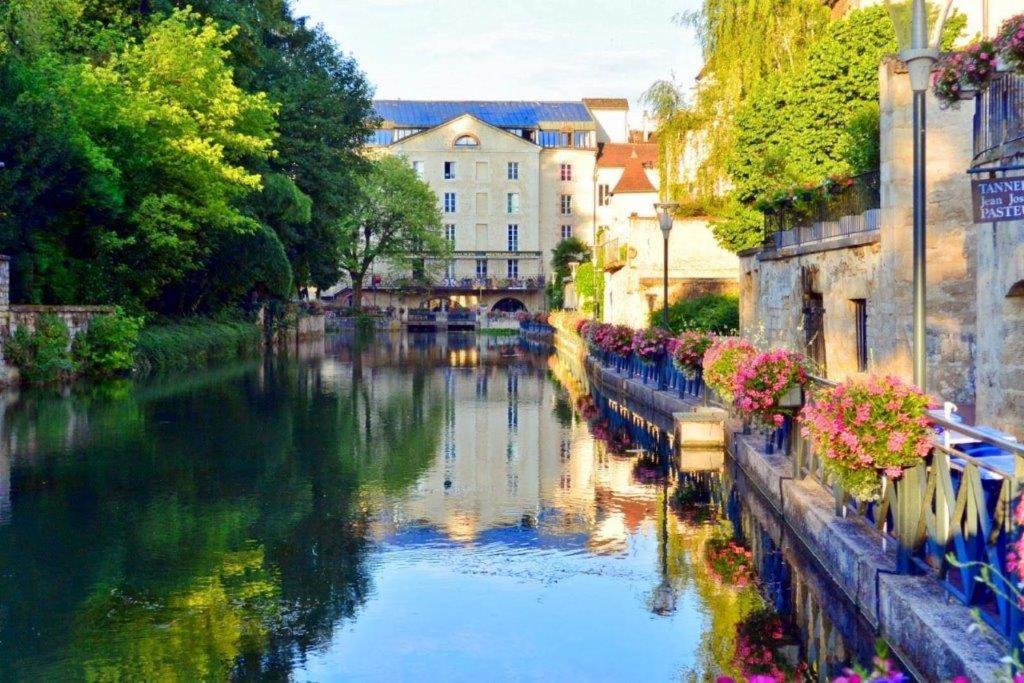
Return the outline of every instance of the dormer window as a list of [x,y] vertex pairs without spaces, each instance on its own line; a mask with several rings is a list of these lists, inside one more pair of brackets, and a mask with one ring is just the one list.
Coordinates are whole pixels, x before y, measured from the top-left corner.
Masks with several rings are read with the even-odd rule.
[[454,147],[459,148],[471,148],[480,146],[477,138],[471,135],[462,135],[454,140]]

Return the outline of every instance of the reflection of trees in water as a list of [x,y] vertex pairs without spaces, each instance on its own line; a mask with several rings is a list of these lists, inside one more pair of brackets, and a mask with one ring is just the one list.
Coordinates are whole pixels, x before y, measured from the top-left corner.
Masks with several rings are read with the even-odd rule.
[[110,398],[27,395],[4,416],[9,443],[32,446],[14,453],[12,520],[0,529],[0,678],[102,678],[202,680],[227,677],[285,677],[296,657],[328,641],[338,622],[352,615],[368,594],[365,488],[399,492],[413,483],[432,461],[441,428],[443,403],[422,370],[390,392],[370,387],[357,371],[347,384],[324,382],[317,366],[269,361],[261,368],[222,375],[212,382],[163,379]]

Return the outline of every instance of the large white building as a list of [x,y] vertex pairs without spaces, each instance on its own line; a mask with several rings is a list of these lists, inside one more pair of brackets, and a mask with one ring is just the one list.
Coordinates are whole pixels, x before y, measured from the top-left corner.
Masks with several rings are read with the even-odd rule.
[[550,273],[551,252],[558,242],[573,235],[592,245],[596,232],[595,165],[599,146],[611,142],[625,142],[628,134],[628,103],[623,99],[589,99],[565,102],[376,100],[375,110],[382,123],[371,139],[371,148],[405,157],[437,194],[447,237],[453,242],[453,258],[428,292],[408,292],[398,286],[404,274],[383,268],[369,277],[364,304],[409,308],[441,304],[500,311],[541,310],[545,305],[544,288]]

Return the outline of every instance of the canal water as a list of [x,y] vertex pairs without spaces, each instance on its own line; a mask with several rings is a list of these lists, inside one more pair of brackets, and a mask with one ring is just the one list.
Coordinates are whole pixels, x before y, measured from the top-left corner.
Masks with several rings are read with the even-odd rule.
[[682,472],[604,417],[552,358],[520,349],[510,340],[456,336],[393,336],[362,342],[336,337],[291,359],[267,359],[59,394],[35,391],[4,397],[0,442],[0,680],[469,680],[701,681],[775,670],[787,678],[813,673],[819,646],[835,663],[847,646],[809,591],[765,536],[726,471]]

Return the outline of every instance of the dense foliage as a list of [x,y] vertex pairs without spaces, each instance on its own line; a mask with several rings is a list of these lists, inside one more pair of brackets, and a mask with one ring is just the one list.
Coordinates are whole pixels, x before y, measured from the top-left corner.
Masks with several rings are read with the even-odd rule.
[[[896,51],[895,31],[882,5],[853,11],[837,21],[828,22],[827,9],[819,3],[802,3],[705,0],[702,12],[687,16],[687,24],[696,27],[703,41],[706,61],[696,102],[688,105],[675,84],[659,82],[645,96],[659,119],[659,141],[668,159],[679,159],[684,149],[696,173],[688,178],[661,177],[673,197],[699,197],[699,211],[717,218],[712,227],[722,246],[737,251],[760,244],[765,224],[756,204],[794,185],[816,187],[827,178],[862,173],[878,168],[878,68],[885,55]],[[953,15],[947,23],[944,45],[948,48],[964,28],[964,16]]]
[[[712,293],[677,301],[669,306],[669,326],[672,331],[677,333],[687,330],[698,330],[720,334],[730,334],[739,328],[739,299],[734,295]],[[657,310],[650,313],[650,325],[658,325],[662,324],[662,312]]]
[[77,335],[72,344],[72,356],[80,371],[94,377],[106,377],[126,373],[132,370],[135,364],[134,353],[142,327],[142,318],[128,316],[119,310],[112,314],[100,316],[93,319],[86,330]]
[[235,358],[256,351],[261,343],[261,329],[251,321],[234,319],[214,320],[193,318],[188,320],[147,326],[139,335],[135,353],[135,365],[144,371],[195,367],[212,361]]
[[241,3],[219,0],[177,1],[13,0],[0,6],[0,249],[12,256],[12,299],[29,303],[119,303],[129,310],[179,314],[214,311],[243,301],[286,297],[298,286],[334,284],[338,278],[337,255],[345,235],[338,229],[361,166],[355,153],[369,128],[370,89],[353,60],[343,55],[325,34],[293,17],[287,0],[257,0]]
[[572,275],[572,262],[580,264],[590,259],[590,250],[583,241],[575,237],[570,238],[560,241],[552,251],[551,265],[553,277],[546,290],[549,308],[554,309],[561,309],[564,304],[564,280]]
[[64,321],[52,313],[40,315],[33,330],[20,325],[4,344],[4,352],[6,361],[19,369],[21,381],[31,384],[49,384],[65,380],[72,376],[75,370],[75,365],[70,352],[70,335],[68,327]]

